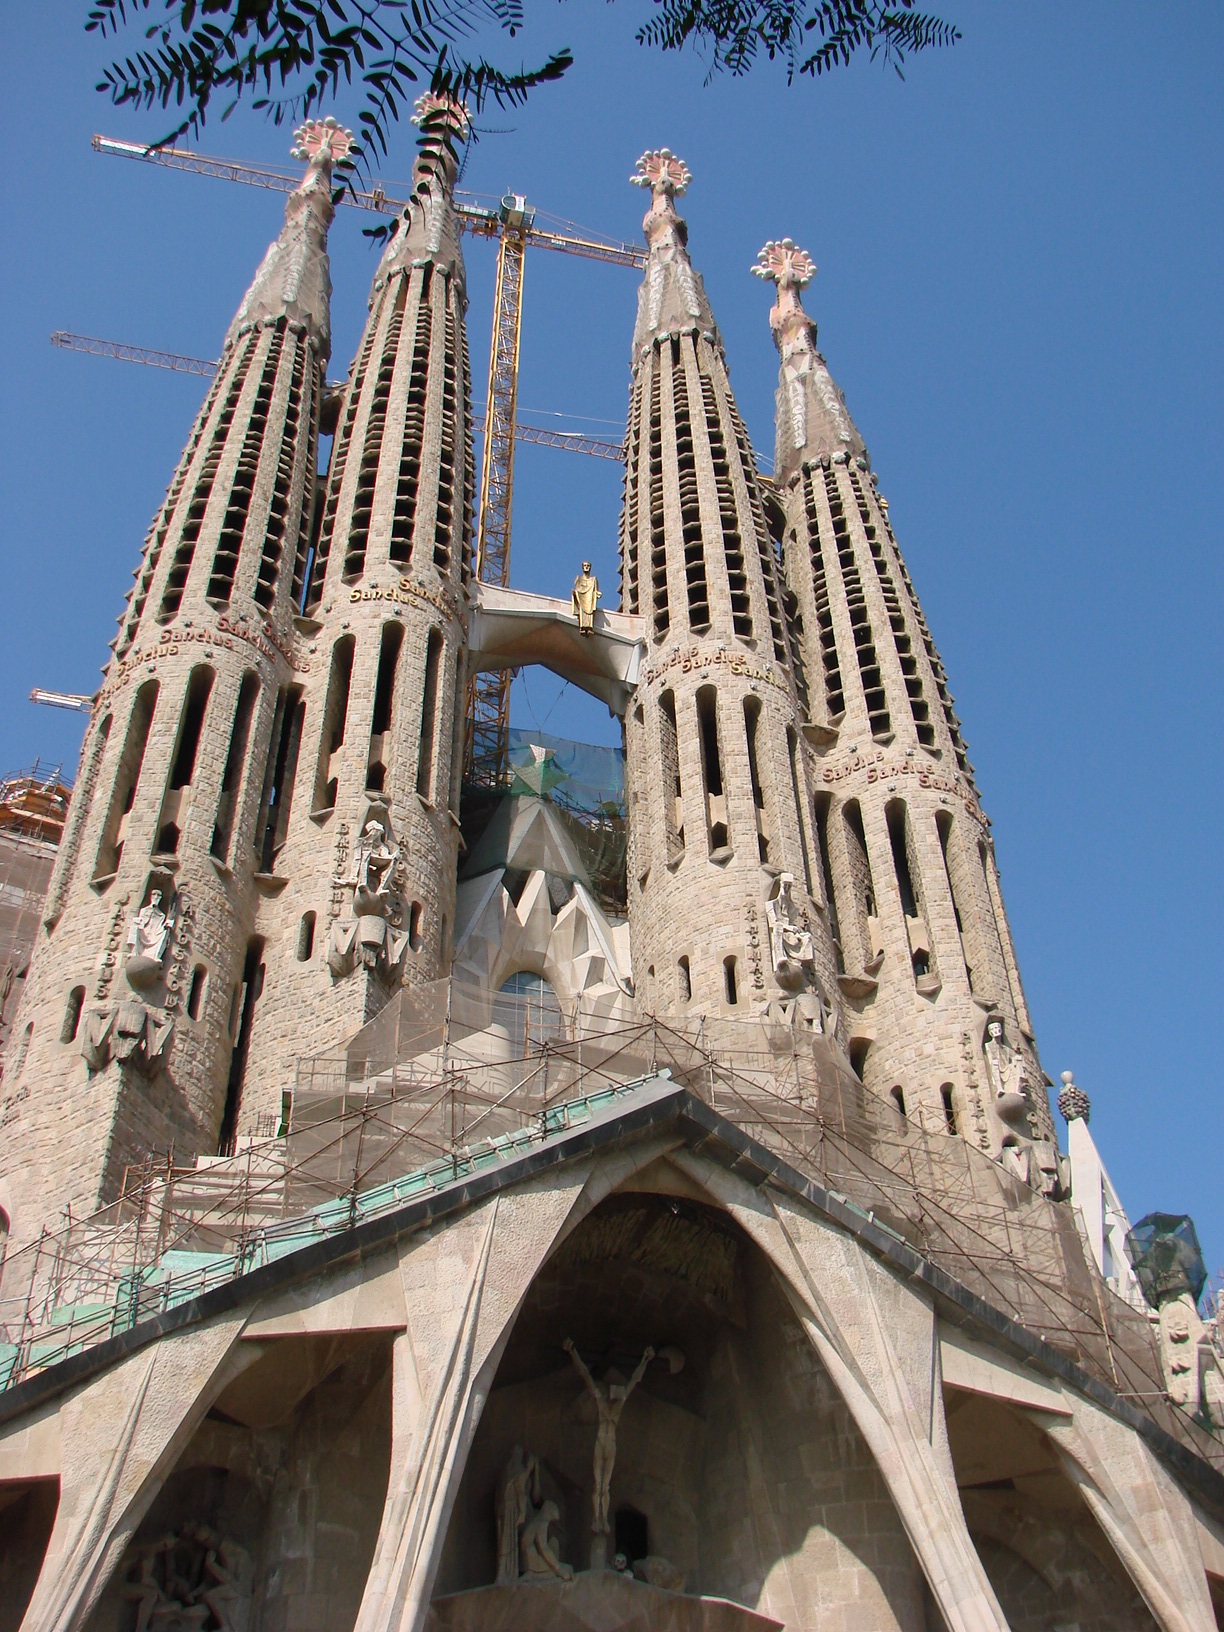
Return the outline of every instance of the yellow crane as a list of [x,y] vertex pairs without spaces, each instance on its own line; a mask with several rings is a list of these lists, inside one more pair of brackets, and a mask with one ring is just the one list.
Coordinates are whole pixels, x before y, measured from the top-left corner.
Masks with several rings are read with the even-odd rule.
[[[476,547],[476,578],[482,582],[506,587],[509,581],[515,440],[544,441],[543,435],[520,436],[516,417],[525,252],[531,246],[639,269],[645,265],[645,250],[636,244],[601,237],[579,230],[562,230],[537,223],[537,213],[520,194],[508,193],[495,211],[458,199],[454,208],[462,229],[474,235],[498,240],[498,250]],[[507,778],[510,670],[473,676],[468,690],[465,776],[472,782],[496,787]],[[293,192],[301,179],[296,173],[224,159],[175,148],[151,148],[94,135],[94,151],[283,192]],[[369,189],[348,188],[339,202],[380,213],[396,214],[406,205],[376,183]],[[131,360],[154,362],[156,354]],[[575,450],[596,453],[595,446]]]

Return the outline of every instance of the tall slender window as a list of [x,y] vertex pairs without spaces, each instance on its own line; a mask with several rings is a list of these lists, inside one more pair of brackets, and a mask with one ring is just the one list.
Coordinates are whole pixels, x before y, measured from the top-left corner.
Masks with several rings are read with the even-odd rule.
[[830,821],[832,806],[832,794],[820,793],[815,796],[813,803],[817,842],[820,860],[822,881],[830,929],[833,940],[839,975],[845,971],[839,915],[830,847]]
[[661,779],[665,813],[668,861],[673,860],[683,853],[685,844],[683,806],[676,711],[674,694],[670,691],[662,693],[659,702],[660,719]]
[[875,918],[877,913],[876,898],[862,815],[858,801],[848,801],[843,810],[843,832],[849,877],[849,893],[853,914],[853,925],[857,934],[860,962],[865,963],[871,959],[873,951],[870,940],[868,921]]
[[761,702],[759,697],[749,696],[744,699],[743,708],[751,788],[755,812],[759,857],[762,863],[768,863],[770,859],[770,836],[766,808],[765,792],[760,775],[758,756],[758,734],[761,718]]
[[402,278],[396,293],[394,309],[388,326],[370,399],[370,405],[355,486],[343,570],[346,581],[360,577],[364,570],[367,546],[387,415],[387,407],[403,321],[406,285]]
[[304,709],[300,685],[281,687],[278,698],[266,769],[261,807],[261,821],[256,847],[259,870],[266,874],[272,872],[277,855],[286,841]]
[[134,805],[149,733],[158,694],[158,681],[150,680],[143,685],[136,694],[104,824],[94,872],[95,882],[111,876],[118,870],[124,846],[128,816]]
[[724,985],[724,993],[726,1002],[730,1005],[736,1005],[738,1001],[737,962],[735,956],[729,956],[723,961]]
[[667,572],[666,523],[663,476],[661,381],[661,350],[656,346],[650,360],[651,376],[648,464],[651,592],[654,634],[657,641],[667,634],[670,624],[669,593]]
[[218,861],[227,862],[234,829],[239,793],[244,770],[252,720],[259,689],[258,677],[253,671],[247,671],[242,678],[223,775],[210,852]]
[[709,848],[712,855],[729,848],[729,830],[727,824],[717,709],[717,692],[713,686],[702,686],[696,693],[696,702],[701,748],[702,767],[705,789]]
[[787,744],[792,796],[798,825],[806,891],[810,896],[814,894],[813,877],[808,826],[806,819],[806,804],[802,790],[803,778],[798,737],[793,727],[787,727]]
[[422,702],[417,781],[417,793],[423,800],[430,801],[434,798],[434,767],[436,754],[437,712],[440,667],[442,652],[442,638],[438,629],[431,629],[428,639]]
[[235,995],[232,1029],[234,1036],[225,1102],[218,1142],[218,1152],[225,1157],[234,1153],[255,1009],[263,988],[265,970],[262,959],[264,940],[254,936],[248,943],[240,986]]
[[391,728],[394,710],[398,664],[403,642],[403,625],[397,621],[383,625],[373,708],[366,785],[367,791],[383,791],[386,787],[391,747]]
[[312,811],[321,812],[334,809],[337,801],[338,785],[336,757],[345,739],[355,645],[355,636],[343,635],[333,648],[324,712],[312,804]]
[[214,670],[202,665],[192,670],[184,702],[177,743],[161,811],[155,845],[156,853],[173,854],[178,851],[187,788],[192,784],[205,715],[214,680]]

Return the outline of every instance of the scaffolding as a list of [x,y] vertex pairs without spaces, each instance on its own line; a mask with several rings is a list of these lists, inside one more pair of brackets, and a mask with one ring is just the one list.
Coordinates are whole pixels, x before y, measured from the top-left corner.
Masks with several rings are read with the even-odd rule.
[[62,833],[72,786],[63,780],[62,768],[37,761],[33,766],[0,779],[0,1041],[17,1005],[37,933],[43,905]]
[[237,1156],[178,1167],[168,1160],[129,1172],[121,1200],[89,1218],[70,1222],[9,1257],[0,1284],[0,1387],[313,1242],[471,1178],[635,1096],[684,1088],[785,1163],[1077,1365],[1223,1473],[1224,1441],[1168,1401],[1150,1322],[1111,1291],[1089,1263],[1069,1204],[1050,1202],[961,1138],[907,1118],[844,1070],[824,1036],[768,1024],[714,1019],[613,1023],[578,1006],[536,1038],[528,1016],[507,1016],[507,996],[454,979],[403,991],[340,1052],[300,1061],[279,1137],[247,1140]]

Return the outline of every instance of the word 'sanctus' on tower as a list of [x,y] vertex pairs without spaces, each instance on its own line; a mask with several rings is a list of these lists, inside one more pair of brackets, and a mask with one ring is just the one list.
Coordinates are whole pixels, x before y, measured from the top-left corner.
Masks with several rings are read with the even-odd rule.
[[785,511],[784,568],[795,603],[795,627],[808,680],[813,817],[852,1059],[864,1082],[932,1131],[958,1132],[1011,1165],[1033,1186],[1055,1192],[1060,1183],[1052,1119],[1000,891],[988,822],[982,810],[943,669],[896,542],[864,445],[816,344],[816,326],[801,307],[800,292],[817,270],[809,255],[788,239],[766,244],[753,271],[777,286],[770,323],[781,359],[777,397],[775,482]]
[[365,329],[342,396],[317,543],[299,628],[310,666],[297,706],[306,726],[289,751],[298,762],[296,807],[283,823],[284,845],[267,857],[280,889],[278,939],[250,1042],[247,1076],[253,1091],[278,1093],[296,1058],[349,1038],[404,985],[436,980],[448,972],[456,885],[466,652],[465,596],[471,547],[474,480],[464,266],[453,199],[458,147],[469,130],[466,109],[452,100],[426,95],[416,102],[420,141],[411,196],[375,273]]
[[634,338],[621,542],[622,606],[643,618],[647,648],[637,695],[626,722],[626,775],[629,805],[628,900],[636,991],[644,1009],[658,1014],[691,1012],[740,1018],[766,1014],[814,1032],[835,1032],[833,953],[814,864],[811,805],[800,733],[803,717],[776,552],[769,533],[756,463],[732,393],[722,343],[700,278],[689,261],[686,228],[673,203],[691,180],[685,163],[665,149],[645,153],[632,180],[652,194],[645,222],[647,258]]
[[234,1131],[233,1064],[252,992],[259,875],[285,799],[285,764],[273,750],[298,687],[293,620],[308,553],[315,489],[317,433],[330,341],[327,233],[332,217],[332,170],[351,150],[351,136],[329,118],[299,128],[294,154],[308,163],[307,177],[287,200],[283,230],[269,249],[225,339],[217,374],[145,547],[92,718],[24,1002],[19,1039],[4,1076],[13,1120],[5,1139],[20,1138],[23,1160],[9,1177],[14,1190],[94,1205],[118,1194],[127,1168],[152,1150],[173,1150],[182,1158],[216,1150]]

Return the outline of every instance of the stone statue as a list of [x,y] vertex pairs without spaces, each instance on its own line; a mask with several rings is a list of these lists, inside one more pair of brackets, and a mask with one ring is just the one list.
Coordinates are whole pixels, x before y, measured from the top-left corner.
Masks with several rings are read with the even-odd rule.
[[782,985],[794,985],[813,967],[815,959],[814,939],[811,932],[803,922],[792,894],[792,887],[795,881],[792,874],[783,871],[776,879],[766,903],[766,913],[769,931],[771,956],[774,972]]
[[138,989],[152,983],[161,974],[175,918],[163,905],[163,891],[154,888],[147,903],[135,916],[129,926],[127,937],[127,952],[124,968],[129,983]]
[[251,1590],[253,1579],[252,1561],[246,1550],[230,1539],[219,1539],[207,1548],[204,1563],[205,1584],[198,1591],[199,1600],[208,1607],[218,1624],[219,1632],[246,1632],[249,1624]]
[[597,578],[592,575],[590,561],[583,561],[581,571],[574,583],[572,593],[572,609],[578,620],[580,634],[591,636],[598,602],[602,597]]
[[373,816],[365,824],[354,854],[351,870],[333,883],[353,890],[351,919],[334,922],[328,949],[328,965],[336,978],[349,974],[359,962],[368,969],[385,975],[397,971],[408,943],[408,936],[398,930],[403,911],[397,888],[400,849],[390,841],[385,822]]
[[521,1558],[523,1574],[528,1577],[551,1575],[568,1582],[573,1580],[574,1572],[571,1566],[560,1561],[557,1547],[548,1534],[549,1527],[559,1519],[559,1509],[553,1501],[549,1500],[525,1523],[521,1543]]
[[520,1536],[532,1512],[532,1503],[538,1503],[540,1498],[538,1459],[533,1455],[524,1458],[522,1445],[516,1445],[503,1473],[499,1488],[497,1510],[497,1540],[498,1558],[496,1584],[501,1585],[511,1584],[518,1579],[520,1563]]
[[207,1625],[219,1632],[248,1632],[254,1571],[250,1555],[242,1546],[203,1525],[186,1524],[182,1529],[138,1549],[121,1590],[123,1598],[135,1604],[134,1632],[202,1632]]
[[173,1029],[173,1020],[166,1012],[129,998],[100,1006],[90,1013],[82,1029],[81,1052],[91,1070],[101,1071],[113,1060],[149,1076],[164,1059]]
[[1013,1125],[1026,1121],[1029,1105],[1025,1084],[1025,1062],[1023,1053],[1008,1044],[1005,1023],[1000,1015],[992,1014],[987,1019],[983,1044],[988,1079],[992,1088],[995,1110],[1004,1122]]
[[647,1347],[640,1362],[627,1383],[596,1382],[578,1353],[572,1339],[566,1338],[564,1346],[596,1405],[597,1423],[594,1456],[593,1534],[607,1535],[610,1529],[608,1520],[611,1479],[616,1455],[616,1433],[621,1414],[630,1395],[642,1378],[655,1353],[653,1347]]

